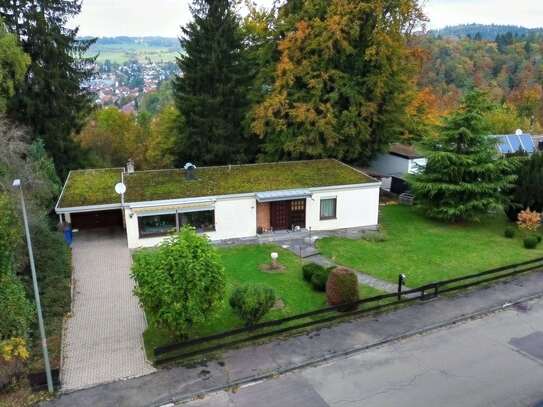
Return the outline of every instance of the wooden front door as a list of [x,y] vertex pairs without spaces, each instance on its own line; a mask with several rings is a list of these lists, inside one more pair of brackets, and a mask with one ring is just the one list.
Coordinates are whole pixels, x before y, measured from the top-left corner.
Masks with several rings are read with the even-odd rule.
[[296,200],[290,201],[290,228],[297,226],[301,228],[305,228],[305,221],[306,213],[305,209],[306,199]]
[[290,224],[289,223],[290,201],[281,201],[277,202],[272,202],[270,208],[270,223],[273,230],[282,230],[289,229]]
[[303,200],[281,201],[275,202],[271,202],[270,207],[270,226],[275,230],[282,230],[291,229],[297,226],[301,228],[305,228],[305,199]]

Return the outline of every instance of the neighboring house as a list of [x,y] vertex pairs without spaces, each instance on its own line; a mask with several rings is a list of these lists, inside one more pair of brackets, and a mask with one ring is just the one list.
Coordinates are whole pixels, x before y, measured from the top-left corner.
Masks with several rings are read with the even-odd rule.
[[[71,222],[74,229],[117,226],[126,228],[128,247],[133,248],[154,246],[183,225],[190,224],[213,240],[236,239],[255,237],[259,233],[267,233],[285,230],[310,229],[316,231],[366,227],[373,228],[377,226],[380,182],[347,165],[335,160],[315,160],[275,163],[165,170],[133,171],[133,165],[127,166],[128,170],[122,169],[80,170],[70,172],[55,209],[61,220]],[[115,192],[115,185],[121,182],[125,184],[126,192],[122,197]]]
[[491,136],[497,138],[497,149],[499,153],[504,154],[512,154],[521,152],[525,152],[529,154],[536,152],[538,148],[535,143],[534,137],[529,134],[525,133],[519,129],[515,134],[501,135],[495,135]]
[[[381,179],[383,189],[398,193],[401,193],[407,187],[403,178],[408,174],[416,174],[426,166],[427,160],[422,154],[418,153],[414,147],[410,145],[400,144],[393,144],[387,153],[379,154],[372,162],[369,169],[372,175],[374,174]],[[395,190],[395,184],[398,184],[399,190]]]

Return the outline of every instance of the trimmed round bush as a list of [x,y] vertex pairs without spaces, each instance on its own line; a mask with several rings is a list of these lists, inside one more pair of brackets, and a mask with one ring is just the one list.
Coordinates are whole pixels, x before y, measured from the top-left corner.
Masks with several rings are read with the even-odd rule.
[[317,291],[319,291],[324,292],[326,289],[326,285],[330,271],[321,267],[320,269],[315,271],[312,276],[311,279],[311,283],[313,288]]
[[[339,267],[333,270],[330,274],[326,284],[326,294],[328,302],[332,307],[337,305],[353,303],[359,300],[358,280],[356,274],[351,270]],[[355,304],[354,306],[339,307],[338,311],[348,311],[358,308]]]
[[312,275],[317,271],[324,270],[322,269],[324,268],[317,264],[313,263],[307,263],[302,266],[303,277],[305,281],[310,282],[311,282]]
[[229,300],[230,305],[237,314],[248,326],[253,325],[259,321],[274,305],[276,298],[274,290],[268,287],[261,285],[247,285],[236,288],[232,294]]
[[515,228],[511,227],[507,227],[504,231],[504,235],[506,238],[510,238],[510,239],[514,238],[516,232]]
[[537,236],[529,236],[524,239],[524,247],[527,249],[533,249],[537,247],[538,241]]

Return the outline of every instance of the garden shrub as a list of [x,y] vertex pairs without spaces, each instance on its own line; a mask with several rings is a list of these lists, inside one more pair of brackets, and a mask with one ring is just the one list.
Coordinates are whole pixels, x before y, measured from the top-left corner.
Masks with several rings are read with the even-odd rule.
[[247,285],[236,288],[232,294],[229,301],[230,305],[238,315],[248,326],[253,325],[263,318],[266,313],[272,308],[275,302],[276,298],[274,290],[268,287],[260,285]]
[[33,308],[32,304],[27,297],[24,286],[20,279],[12,272],[5,272],[0,275],[0,308],[2,315],[0,319],[0,341],[7,340],[16,337],[26,338],[28,334],[33,318]]
[[302,266],[303,277],[305,281],[310,282],[311,282],[312,275],[317,271],[323,270],[323,267],[315,263],[307,263]]
[[[351,270],[342,267],[338,267],[331,272],[326,285],[326,294],[328,302],[331,306],[356,302],[359,300],[358,280],[356,274]],[[355,306],[340,307],[339,311],[347,311],[357,307]]]
[[136,281],[135,293],[146,312],[150,325],[159,328],[164,328],[181,337],[187,336],[192,326],[204,322],[218,311],[223,303],[225,291],[225,281],[224,268],[219,259],[217,252],[206,236],[197,234],[193,227],[183,227],[180,232],[167,239],[155,249],[143,250],[135,252],[131,275]]
[[504,232],[504,236],[511,239],[514,238],[516,232],[514,228],[512,227],[507,227]]
[[311,280],[312,287],[317,291],[321,291],[324,292],[326,288],[326,282],[327,282],[330,271],[321,267],[320,269],[315,271],[312,275]]
[[524,247],[527,249],[533,249],[537,247],[538,241],[537,237],[532,235],[533,236],[529,236],[524,239]]
[[535,211],[531,211],[528,207],[528,209],[521,211],[518,215],[518,219],[517,223],[520,229],[534,232],[540,227],[541,223],[541,214]]

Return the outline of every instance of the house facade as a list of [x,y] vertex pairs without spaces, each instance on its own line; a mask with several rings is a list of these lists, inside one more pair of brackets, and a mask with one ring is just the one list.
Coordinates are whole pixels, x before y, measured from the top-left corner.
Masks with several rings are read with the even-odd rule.
[[[83,229],[105,227],[123,227],[126,231],[128,247],[132,249],[155,246],[184,225],[191,225],[214,241],[248,238],[285,231],[313,230],[319,231],[366,227],[373,228],[378,224],[379,182],[363,173],[336,160],[305,161],[204,168],[186,170],[140,171],[127,171],[120,169],[78,171],[70,174],[56,208],[61,220],[72,223],[74,229]],[[118,182],[126,186],[126,192],[120,196],[113,191]]]

